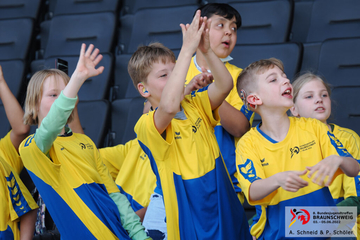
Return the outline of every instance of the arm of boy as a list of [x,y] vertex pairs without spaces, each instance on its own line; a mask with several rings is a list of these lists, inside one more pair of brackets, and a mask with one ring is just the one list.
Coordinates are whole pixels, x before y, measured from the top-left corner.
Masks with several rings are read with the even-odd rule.
[[78,108],[79,98],[77,98],[76,104],[74,109],[73,112],[73,119],[68,125],[72,131],[72,132],[77,133],[84,134],[83,128],[82,128],[80,120],[78,113]]
[[[240,137],[246,133],[250,128],[250,125],[249,120],[244,114],[244,113],[235,108],[225,100],[224,100],[220,107],[219,108],[219,114],[221,118],[221,124],[225,129],[228,132],[235,137]],[[252,115],[252,111],[251,114],[249,115]]]
[[27,136],[30,130],[30,126],[24,124],[23,119],[24,113],[22,108],[17,100],[9,88],[4,78],[1,65],[0,67],[0,97],[4,106],[6,115],[10,123],[12,130],[10,134],[10,138],[12,143],[17,151],[20,144]]
[[35,229],[35,224],[37,216],[37,209],[35,209],[28,212],[20,217],[20,240],[30,240],[33,238]]
[[204,72],[195,76],[184,89],[184,96],[188,95],[189,94],[193,91],[200,89],[207,86],[208,85],[213,82],[213,78],[211,73],[205,72]]
[[297,192],[301,188],[308,186],[308,182],[299,177],[306,174],[307,170],[302,171],[287,171],[278,173],[271,176],[267,178],[254,181],[250,186],[249,193],[249,197],[251,201],[257,201],[266,197],[271,194],[275,191],[280,187],[287,191],[293,192]]
[[354,158],[350,157],[346,157],[335,155],[330,155],[315,165],[316,166],[308,167],[306,168],[310,171],[307,177],[312,178],[313,176],[313,182],[321,186],[322,186],[325,181],[325,186],[329,186],[331,183],[336,172],[340,168],[347,176],[352,177],[356,177],[359,172],[359,164]]
[[176,113],[180,111],[180,103],[183,98],[184,90],[184,79],[186,78],[186,74],[190,64],[191,58],[198,46],[203,32],[205,27],[206,22],[206,18],[202,19],[200,16],[200,11],[197,11],[195,15],[191,24],[189,25],[180,24],[182,30],[183,36],[183,43],[178,59],[172,72],[162,92],[160,102],[157,110],[154,115],[154,122],[157,129],[160,134],[164,132],[164,131],[171,121],[176,114]]
[[203,32],[201,40],[198,47],[204,56],[207,64],[213,76],[216,81],[208,87],[208,93],[211,106],[213,110],[220,106],[228,95],[233,87],[233,81],[232,77],[229,72],[221,61],[213,51],[210,46],[209,33],[209,27],[211,23],[211,19],[206,22],[206,30]]

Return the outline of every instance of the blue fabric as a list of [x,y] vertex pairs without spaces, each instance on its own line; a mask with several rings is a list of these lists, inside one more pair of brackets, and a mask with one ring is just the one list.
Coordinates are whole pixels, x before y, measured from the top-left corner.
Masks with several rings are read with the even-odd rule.
[[240,192],[242,191],[240,187],[238,186],[239,182],[237,178],[233,175],[236,173],[236,161],[235,148],[235,144],[234,137],[225,130],[221,125],[217,125],[214,129],[215,131],[215,135],[222,155],[227,169],[231,178],[234,187],[236,192]]
[[13,172],[11,172],[9,176],[10,177],[5,177],[7,181],[7,184],[13,207],[19,218],[20,217],[24,214],[32,210],[25,199],[16,180],[14,174],[13,176]]
[[14,236],[12,231],[10,227],[8,226],[6,230],[4,231],[0,231],[0,240],[10,240],[14,239]]
[[245,104],[241,107],[240,112],[242,112],[248,120],[249,122],[251,118],[253,113]]
[[[205,240],[222,239],[230,239],[235,240],[252,239],[249,230],[249,226],[242,205],[237,197],[232,185],[228,179],[228,175],[221,157],[217,157],[216,162],[215,169],[209,172],[200,178],[187,180],[183,180],[180,175],[173,174],[177,197],[179,217],[180,239],[201,239]],[[212,182],[216,179],[216,185],[210,186],[206,182]]]
[[124,191],[120,185],[117,185],[121,193],[125,195],[130,203],[132,208],[134,211],[135,212],[145,207],[141,206],[139,203],[132,198],[134,197]]
[[260,129],[260,124],[262,123],[259,123],[256,127],[257,131],[265,138],[272,143],[278,143],[278,142],[270,137],[266,134]]

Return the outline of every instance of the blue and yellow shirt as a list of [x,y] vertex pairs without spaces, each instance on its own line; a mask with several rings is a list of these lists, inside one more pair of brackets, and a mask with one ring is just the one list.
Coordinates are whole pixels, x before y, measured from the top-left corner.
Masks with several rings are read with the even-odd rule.
[[[236,153],[236,161],[239,180],[246,197],[251,205],[259,205],[257,208],[257,218],[251,229],[252,235],[259,239],[281,239],[285,238],[285,206],[334,206],[335,204],[328,188],[320,186],[314,183],[304,175],[303,179],[309,182],[308,186],[300,189],[296,192],[291,192],[285,191],[282,187],[278,189],[259,201],[253,201],[249,200],[249,188],[251,183],[259,179],[265,179],[277,173],[286,171],[299,170],[303,170],[308,166],[313,166],[328,156],[335,154],[343,156],[351,156],[336,137],[330,132],[326,125],[315,119],[311,119],[290,117],[290,126],[287,135],[283,141],[277,142],[272,139],[262,132],[259,126],[253,128],[241,138],[237,146]],[[340,169],[335,176],[342,173]]]
[[149,205],[151,193],[152,194],[156,186],[156,178],[151,168],[149,159],[148,158],[141,148],[137,139],[133,139],[123,145],[122,144],[112,147],[98,149],[105,165],[107,166],[112,177],[122,193],[126,195],[134,211],[137,211]]
[[193,92],[185,97],[181,104],[183,116],[179,118],[173,119],[165,131],[166,135],[165,139],[160,135],[155,126],[153,117],[156,110],[142,116],[136,124],[135,129],[140,145],[149,158],[159,184],[156,191],[163,194],[166,214],[168,239],[250,239],[248,224],[241,204],[237,197],[220,153],[213,129],[219,121],[218,110],[212,112],[206,87]]

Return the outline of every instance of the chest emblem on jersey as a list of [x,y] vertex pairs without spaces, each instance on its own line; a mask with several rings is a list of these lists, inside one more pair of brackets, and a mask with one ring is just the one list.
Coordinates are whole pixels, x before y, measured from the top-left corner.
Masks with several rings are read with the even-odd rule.
[[348,157],[352,157],[352,156],[343,145],[333,134],[328,131],[327,134],[329,136],[331,143],[334,147],[339,155],[339,156]]
[[148,157],[147,156],[144,152],[141,156],[140,154],[140,159],[144,160]]
[[292,158],[294,154],[298,154],[300,151],[299,147],[295,146],[296,147],[290,148],[291,155],[291,159]]
[[194,125],[192,126],[192,130],[195,134],[199,128],[200,128],[202,120],[201,118],[198,118]]
[[175,139],[182,139],[182,136],[181,138],[180,132],[176,132],[175,130]]
[[299,146],[297,146],[290,148],[291,158],[294,156],[296,155],[294,154],[300,154],[298,153],[303,152],[309,150],[313,148],[313,144],[314,145],[316,144],[315,140],[313,140],[309,142],[301,145]]
[[88,143],[84,144],[85,143],[79,143],[79,147],[80,145],[81,149],[85,150],[88,149],[93,149],[93,145],[92,145]]
[[239,170],[243,177],[251,182],[256,181],[254,180],[259,180],[260,178],[256,176],[256,171],[253,162],[249,159],[248,158],[244,164],[242,164],[238,165]]
[[267,166],[270,164],[267,162],[265,162],[265,158],[261,159],[260,160],[260,161],[262,165],[263,166]]

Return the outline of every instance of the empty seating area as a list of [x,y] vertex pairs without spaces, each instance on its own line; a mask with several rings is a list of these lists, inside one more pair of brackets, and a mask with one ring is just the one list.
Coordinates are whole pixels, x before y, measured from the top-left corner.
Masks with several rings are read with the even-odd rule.
[[[152,1],[140,0],[94,0],[90,1],[76,0],[0,0],[0,63],[10,89],[23,105],[26,86],[32,74],[41,69],[54,68],[57,57],[68,61],[70,74],[75,70],[81,43],[92,44],[99,48],[104,57],[100,65],[106,66],[103,74],[85,82],[79,93],[79,114],[85,133],[91,137],[98,147],[110,146],[125,142],[135,137],[133,128],[137,120],[142,115],[143,100],[135,89],[127,72],[127,64],[132,54],[139,45],[157,41],[161,42],[178,54],[182,41],[182,36],[179,24],[191,22],[193,14],[198,7],[209,2],[219,2],[228,3],[240,12],[242,19],[242,26],[238,31],[238,41],[231,55],[234,59],[231,63],[243,69],[251,62],[265,58],[276,57],[284,62],[286,75],[292,80],[299,73],[310,70],[325,77],[333,87],[333,122],[341,126],[351,128],[359,133],[360,109],[359,105],[360,75],[360,0],[207,0],[156,0]],[[10,127],[5,117],[1,117],[1,131],[6,132]],[[255,118],[255,123],[259,122],[260,118]]]

